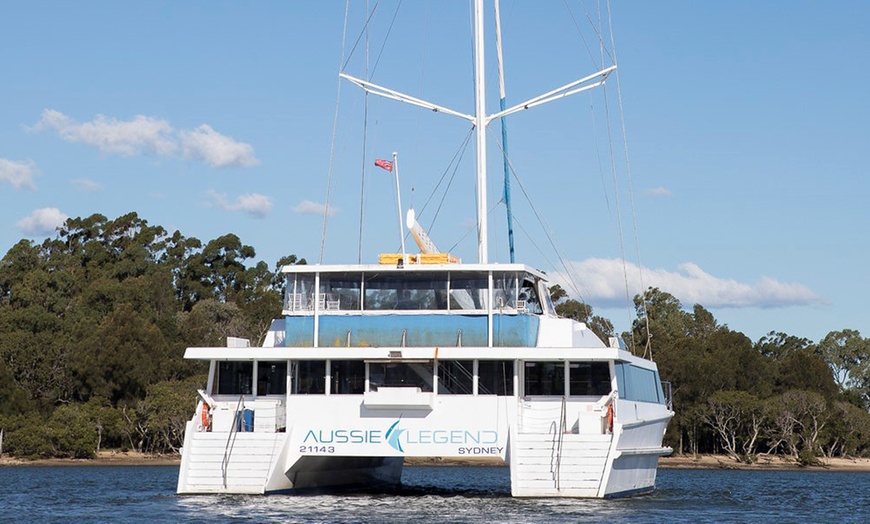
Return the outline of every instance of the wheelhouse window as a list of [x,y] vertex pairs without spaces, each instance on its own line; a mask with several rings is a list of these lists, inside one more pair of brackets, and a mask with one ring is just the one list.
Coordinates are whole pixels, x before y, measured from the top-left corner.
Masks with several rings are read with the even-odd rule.
[[338,361],[334,360],[330,362],[331,384],[330,390],[332,394],[363,394],[365,390],[365,363],[362,361]]
[[527,279],[523,281],[521,288],[520,288],[516,305],[517,310],[524,313],[541,314],[543,311],[540,298],[538,295],[537,287],[533,281]]
[[272,395],[286,395],[287,361],[282,361],[270,362],[266,361],[261,361],[257,363],[257,396]]
[[493,272],[493,307],[496,309],[517,309],[518,276],[516,272]]
[[377,391],[379,387],[417,387],[422,392],[433,392],[433,364],[430,360],[426,362],[374,363],[369,364],[370,391]]
[[611,391],[610,365],[606,362],[571,362],[569,365],[569,393],[573,396],[600,396],[609,394]]
[[564,384],[565,378],[565,367],[564,362],[525,362],[525,395],[530,396],[561,396],[565,394]]
[[364,289],[364,310],[436,310],[447,309],[447,273],[422,274],[418,275],[404,273],[397,275],[388,273],[372,275],[366,278]]
[[449,309],[454,310],[486,310],[488,302],[488,288],[489,288],[487,275],[475,274],[452,273],[450,278]]
[[359,310],[361,306],[361,286],[362,276],[358,273],[322,273],[320,276],[319,299],[319,308],[322,311],[347,310],[351,311]]
[[244,395],[250,395],[252,392],[253,378],[253,362],[237,361],[224,361],[218,362],[217,373],[217,394]]
[[326,362],[322,360],[320,361],[309,361],[295,361],[292,365],[292,394],[325,394],[326,374]]
[[513,361],[507,360],[490,361],[488,360],[482,360],[478,362],[478,395],[487,395],[510,396],[514,395],[513,381],[514,373],[514,366]]
[[438,394],[452,394],[469,395],[473,394],[473,361],[469,360],[465,361],[445,360],[441,360],[438,364]]
[[287,275],[284,309],[295,312],[309,311],[314,308],[313,297],[315,278],[315,274],[301,273],[292,273]]

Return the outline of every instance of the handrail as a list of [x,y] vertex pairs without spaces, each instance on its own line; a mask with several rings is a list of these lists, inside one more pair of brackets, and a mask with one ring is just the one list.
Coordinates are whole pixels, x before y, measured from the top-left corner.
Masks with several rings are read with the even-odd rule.
[[563,447],[564,435],[566,431],[566,423],[567,415],[566,411],[567,397],[563,395],[562,399],[559,424],[558,429],[558,439],[555,446],[556,462],[554,474],[555,486],[557,490],[560,490],[561,470],[561,460]]
[[665,397],[665,402],[666,406],[669,411],[673,411],[673,396],[672,383],[669,381],[660,381],[663,388],[663,392]]
[[244,395],[241,395],[237,404],[233,417],[233,423],[231,427],[225,447],[225,451],[221,466],[222,472],[223,487],[227,489],[227,474],[228,466],[231,454],[234,447],[235,439],[238,432],[241,421],[239,417],[240,409],[243,405],[244,401]]
[[[445,377],[452,379],[455,382],[459,382],[458,378],[462,378],[469,379],[473,382],[474,375],[473,372],[469,371],[463,366],[456,366],[457,373],[451,373],[448,371],[446,366],[442,366],[439,362],[439,367],[438,369],[439,375],[443,373]],[[466,391],[464,390],[460,392],[454,390],[448,392],[458,394],[473,394],[471,390]],[[441,382],[439,378],[439,389],[441,386]]]

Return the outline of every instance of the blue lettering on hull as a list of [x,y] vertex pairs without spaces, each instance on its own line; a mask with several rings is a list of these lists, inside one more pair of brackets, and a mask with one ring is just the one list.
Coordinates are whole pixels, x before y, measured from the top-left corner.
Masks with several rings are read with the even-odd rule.
[[308,430],[302,442],[304,444],[346,444],[353,445],[386,443],[400,453],[405,453],[405,446],[446,445],[456,445],[460,455],[501,455],[504,448],[496,445],[499,441],[498,431],[488,430],[429,429],[411,430],[399,427],[401,420],[397,420],[386,430],[353,429],[347,428],[324,430]]

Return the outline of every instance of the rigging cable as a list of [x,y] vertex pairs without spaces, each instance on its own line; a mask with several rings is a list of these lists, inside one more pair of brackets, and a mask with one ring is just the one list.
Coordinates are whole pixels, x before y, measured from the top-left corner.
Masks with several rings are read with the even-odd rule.
[[[638,261],[638,268],[640,287],[641,289],[640,294],[645,322],[644,322],[646,338],[644,357],[648,354],[650,359],[653,359],[651,342],[650,321],[647,309],[647,296],[643,278],[643,266],[641,262],[641,254],[638,234],[636,210],[634,202],[634,195],[630,164],[630,158],[628,152],[628,145],[621,88],[618,71],[617,69],[616,81],[616,85],[619,108],[620,121],[622,130],[624,154],[626,167],[626,173],[629,185],[629,193],[632,213],[632,217],[635,245]],[[616,59],[616,50],[612,22],[612,13],[610,10],[610,2],[608,1],[608,20],[614,63]]]
[[[557,248],[549,228],[541,215],[538,211],[524,185],[516,172],[510,159],[502,149],[502,153],[507,160],[510,171],[514,177],[546,236],[562,267],[565,271],[565,275],[571,286],[577,295],[583,300],[582,294],[578,285],[574,279],[573,274],[561,253]],[[533,238],[529,233],[518,221],[515,215],[514,219],[526,235],[529,240],[551,267],[557,267],[536,243]],[[501,147],[496,140],[496,146]]]
[[457,174],[458,168],[473,135],[473,125],[454,155],[438,182],[431,192],[429,197],[421,208],[419,213],[422,216],[438,189],[444,181],[452,166],[453,170],[449,180],[448,181],[430,224],[430,233],[445,201],[451,185]]
[[[365,90],[364,94],[363,111],[363,126],[361,172],[360,209],[358,241],[358,263],[362,264],[362,255],[363,237],[364,231],[363,227],[364,221],[365,199],[366,167],[366,156],[368,113],[369,92]],[[370,41],[368,28],[370,24],[366,23],[364,28],[365,38],[365,77],[369,79],[369,45]],[[368,12],[368,0],[366,3],[366,9]]]
[[[327,222],[329,214],[329,207],[331,188],[331,180],[333,171],[334,159],[338,120],[340,96],[341,90],[341,78],[338,77],[335,109],[333,127],[333,133],[330,151],[330,157],[328,170],[326,198],[324,206],[324,211],[320,250],[318,260],[322,265],[325,245]],[[342,34],[342,55],[340,59],[340,72],[345,59],[344,55],[346,42],[346,37],[349,14],[350,0],[347,0],[345,10],[345,17]]]
[[[376,11],[379,4],[378,0],[367,17],[364,26],[357,37],[351,50],[347,55],[346,61],[342,56],[342,61],[340,71],[344,71],[353,55],[359,43],[366,34],[370,22]],[[346,6],[345,25],[347,24],[347,8]],[[344,39],[343,41],[343,51],[344,49]]]

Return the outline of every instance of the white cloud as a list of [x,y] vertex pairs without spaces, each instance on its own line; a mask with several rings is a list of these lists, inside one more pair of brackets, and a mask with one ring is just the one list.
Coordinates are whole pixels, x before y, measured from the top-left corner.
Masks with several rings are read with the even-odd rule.
[[[307,200],[304,200],[293,208],[294,213],[301,214],[323,215],[327,207],[323,204]],[[328,210],[328,215],[333,216],[338,213],[338,208],[330,206]]]
[[73,179],[71,182],[79,191],[88,193],[101,191],[103,189],[102,185],[89,179],[85,178],[78,179]]
[[273,206],[272,199],[267,196],[255,193],[241,195],[232,203],[228,201],[226,195],[218,193],[210,189],[207,194],[213,199],[216,206],[221,209],[228,211],[238,211],[243,212],[258,218],[262,218],[266,216]]
[[660,187],[650,188],[645,191],[646,195],[656,198],[664,198],[673,196],[673,192],[669,189],[662,186],[658,186]]
[[216,132],[209,125],[203,124],[191,131],[180,131],[179,136],[185,157],[202,160],[214,167],[240,166],[247,167],[259,164],[259,160],[255,157],[252,146],[246,143],[238,142],[231,138]]
[[175,130],[167,120],[140,115],[126,121],[99,114],[89,122],[79,123],[61,112],[51,109],[45,109],[39,122],[28,130],[37,132],[53,130],[65,141],[85,144],[95,147],[103,153],[133,156],[146,154],[161,157],[182,157],[200,160],[214,167],[240,166],[247,167],[259,164],[252,146],[219,133],[205,123],[193,130]]
[[35,166],[32,162],[18,162],[0,158],[0,183],[7,183],[18,189],[26,188],[31,190],[35,189],[35,185],[33,181],[37,173]]
[[[643,287],[656,287],[675,296],[687,307],[697,303],[708,308],[743,308],[748,307],[775,308],[792,306],[825,304],[826,300],[804,285],[795,283],[784,283],[765,276],[754,283],[744,283],[731,279],[724,279],[708,274],[694,263],[685,263],[678,266],[676,270],[656,269],[643,269]],[[627,279],[630,298],[639,293],[642,289],[639,269],[637,265],[616,259],[604,259],[592,258],[573,264],[574,281],[583,291],[583,298],[591,303],[603,306],[625,305],[625,288]],[[564,274],[556,274],[552,278],[567,290],[573,288]]]
[[35,210],[29,215],[15,224],[23,233],[30,235],[47,235],[55,231],[64,224],[69,217],[56,208],[42,208]]
[[58,111],[50,109],[44,109],[41,120],[31,129],[37,131],[50,129],[56,131],[64,140],[93,146],[105,153],[115,153],[130,156],[146,153],[158,156],[171,156],[179,147],[173,137],[173,128],[167,121],[139,115],[128,121],[124,121],[98,114],[91,122],[79,123]]

